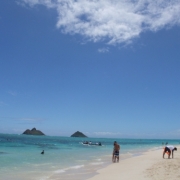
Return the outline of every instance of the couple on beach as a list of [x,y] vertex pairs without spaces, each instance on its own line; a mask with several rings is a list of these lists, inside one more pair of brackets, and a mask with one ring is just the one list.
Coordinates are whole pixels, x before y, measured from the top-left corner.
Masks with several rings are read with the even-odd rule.
[[114,145],[112,157],[112,162],[115,162],[113,163],[118,162],[119,162],[119,157],[120,145],[115,141],[114,140]]

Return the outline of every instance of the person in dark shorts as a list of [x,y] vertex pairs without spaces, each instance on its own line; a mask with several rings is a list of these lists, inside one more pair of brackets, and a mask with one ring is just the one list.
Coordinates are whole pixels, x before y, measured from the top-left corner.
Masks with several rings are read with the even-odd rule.
[[114,162],[119,162],[119,156],[120,146],[115,140],[114,142],[114,146],[112,160]]
[[177,148],[171,145],[167,146],[164,148],[163,155],[163,159],[166,152],[168,154],[168,158],[169,160],[172,153],[172,159],[173,157],[174,150],[175,151],[177,151]]

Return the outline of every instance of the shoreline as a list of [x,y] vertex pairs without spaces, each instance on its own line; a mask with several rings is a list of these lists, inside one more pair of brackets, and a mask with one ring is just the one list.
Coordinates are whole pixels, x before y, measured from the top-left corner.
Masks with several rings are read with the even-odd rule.
[[167,159],[167,154],[164,159],[162,157],[163,149],[150,150],[141,154],[137,156],[133,156],[129,158],[121,160],[121,158],[119,163],[115,163],[111,164],[104,168],[99,170],[96,172],[97,174],[90,178],[86,179],[87,180],[110,180],[108,179],[115,180],[120,179],[124,180],[128,180],[132,179],[137,180],[154,180],[152,179],[164,180],[168,179],[175,180],[180,179],[180,170],[179,172],[180,164],[180,146],[176,146],[178,150],[174,152],[174,159]]
[[[101,163],[94,166],[93,167],[91,163],[88,165],[87,163],[85,167],[74,169],[76,168],[69,168],[65,173],[61,173],[62,170],[60,170],[60,173],[55,174],[51,175],[48,179],[58,180],[62,179],[67,180],[73,179],[74,180],[74,175],[76,176],[75,180],[88,180],[92,178],[92,180],[94,180],[93,178],[99,175],[101,171],[101,170],[105,169],[105,171],[109,171],[109,168],[107,167],[113,166],[116,164],[118,165],[119,164],[127,160],[129,161],[131,159],[135,157],[139,157],[144,155],[146,153],[152,151],[162,150],[162,147],[158,146],[149,149],[133,150],[131,152],[121,153],[120,156],[120,161],[119,163],[112,163],[111,159],[112,157],[110,154],[105,156],[107,157],[101,161],[100,161]],[[103,178],[105,177],[100,177],[100,179]]]

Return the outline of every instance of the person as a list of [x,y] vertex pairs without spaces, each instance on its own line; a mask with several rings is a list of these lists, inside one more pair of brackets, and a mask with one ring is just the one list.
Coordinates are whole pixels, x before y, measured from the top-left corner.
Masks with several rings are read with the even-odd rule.
[[163,153],[163,159],[166,152],[168,154],[168,158],[169,160],[172,153],[172,159],[173,157],[174,150],[175,151],[177,151],[177,148],[171,145],[169,145],[165,147]]
[[44,150],[40,153],[43,154],[44,154]]
[[120,146],[115,140],[114,143],[114,147],[113,151],[112,160],[113,162],[117,162],[115,161],[119,162],[119,156]]
[[84,141],[83,144],[89,144],[89,142],[88,141]]
[[102,146],[101,142],[99,142],[98,145],[101,146]]

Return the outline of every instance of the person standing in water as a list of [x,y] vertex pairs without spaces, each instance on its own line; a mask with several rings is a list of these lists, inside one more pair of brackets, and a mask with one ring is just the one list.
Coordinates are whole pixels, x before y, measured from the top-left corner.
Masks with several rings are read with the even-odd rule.
[[115,140],[114,143],[114,147],[113,151],[112,160],[114,162],[119,162],[119,156],[120,146]]

